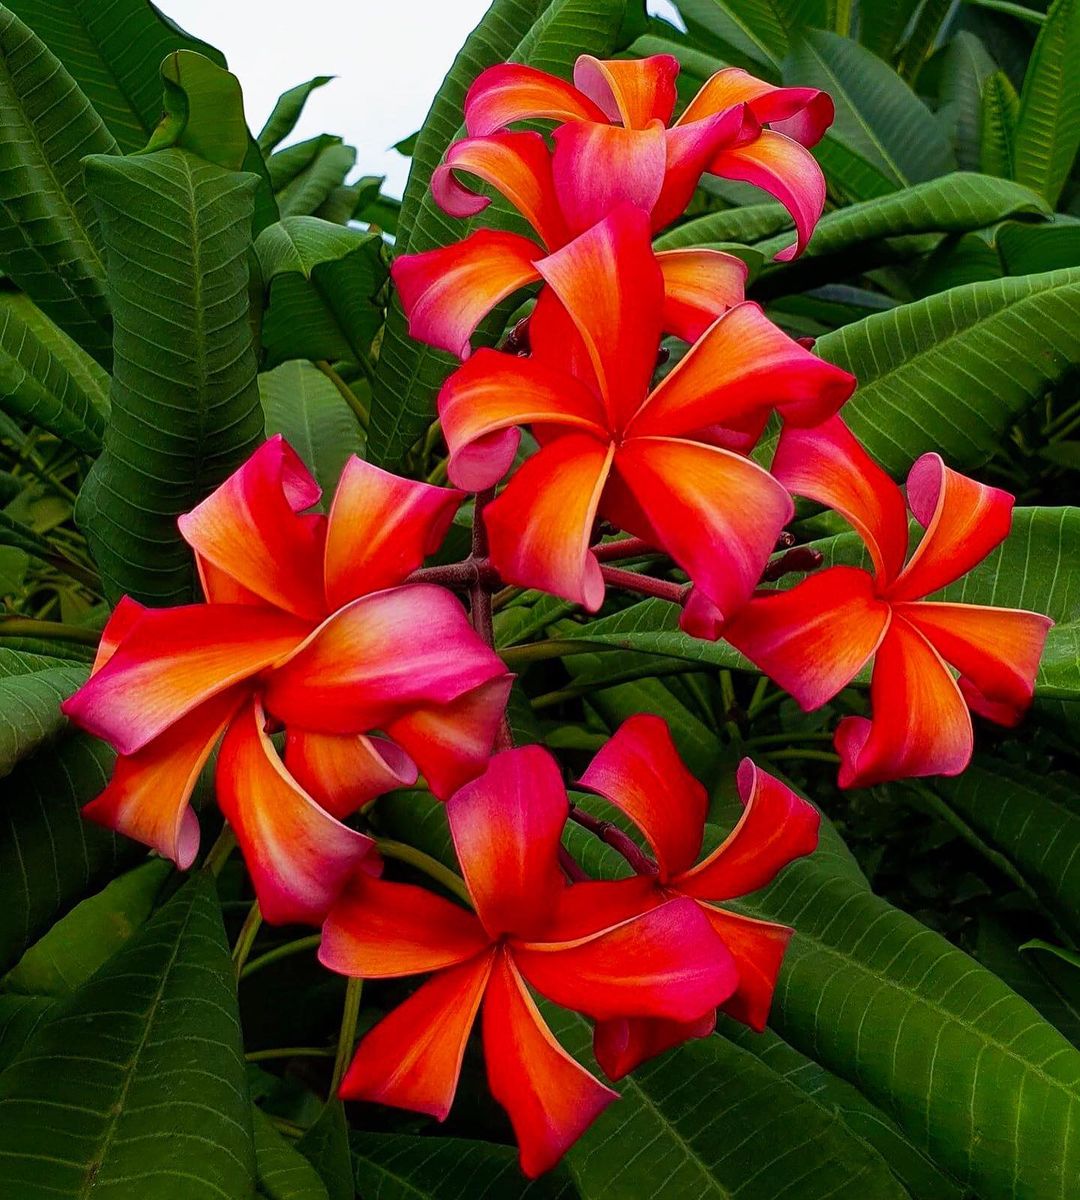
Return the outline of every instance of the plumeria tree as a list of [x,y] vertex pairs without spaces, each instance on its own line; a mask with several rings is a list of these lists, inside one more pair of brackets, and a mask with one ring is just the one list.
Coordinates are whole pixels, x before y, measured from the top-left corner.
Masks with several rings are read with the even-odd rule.
[[0,513],[0,760],[9,793],[1,829],[0,1194],[15,1197],[338,1200],[356,1195],[628,1198],[667,1196],[1062,1200],[1080,1180],[1080,978],[1075,773],[1080,518],[1068,500],[1080,350],[1074,172],[1080,112],[1062,68],[1080,48],[1080,7],[981,5],[680,2],[681,28],[626,0],[496,0],[457,58],[416,138],[403,201],[352,175],[356,153],[331,135],[285,145],[318,78],[287,91],[256,138],[225,60],[142,1],[20,0],[0,9],[0,260],[7,275],[0,349],[4,513]]

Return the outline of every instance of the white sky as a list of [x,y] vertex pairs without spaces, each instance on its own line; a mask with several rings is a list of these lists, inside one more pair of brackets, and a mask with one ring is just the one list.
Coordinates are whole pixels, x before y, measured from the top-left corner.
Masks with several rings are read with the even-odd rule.
[[[324,132],[337,133],[359,150],[356,174],[386,174],[386,191],[400,196],[407,175],[408,161],[388,147],[420,127],[435,92],[463,42],[488,6],[488,0],[303,0],[287,7],[281,0],[156,0],[158,6],[183,28],[220,49],[243,85],[248,122],[257,133],[281,91],[320,74],[338,77],[311,95],[293,139],[298,140]],[[673,13],[666,0],[650,0],[650,9],[669,17]],[[399,44],[404,30],[408,46]],[[283,15],[280,21],[274,19],[275,9]]]

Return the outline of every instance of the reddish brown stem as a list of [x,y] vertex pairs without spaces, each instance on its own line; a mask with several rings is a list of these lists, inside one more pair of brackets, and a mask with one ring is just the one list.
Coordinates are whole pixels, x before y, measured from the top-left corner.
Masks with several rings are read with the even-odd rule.
[[602,563],[628,558],[661,553],[641,538],[630,537],[624,539],[597,544],[591,548],[596,559]]
[[654,876],[658,874],[658,868],[656,862],[643,852],[633,839],[611,822],[596,817],[571,804],[569,818],[595,835],[603,842],[616,850],[638,875]]
[[763,572],[762,581],[775,581],[792,572],[809,572],[822,566],[823,556],[820,551],[808,546],[797,546],[788,550],[779,558],[770,563]]
[[564,846],[559,845],[559,863],[568,880],[572,883],[590,881],[590,877]]
[[[477,568],[475,580],[469,588],[470,617],[474,628],[487,645],[494,650],[495,644],[493,625],[492,588],[481,578],[481,573]],[[483,510],[494,497],[494,487],[477,494],[475,498],[470,561],[475,565],[487,563],[488,547],[486,530],[483,519]],[[497,752],[512,748],[513,742],[508,719],[504,712],[495,740],[493,750]]]
[[436,584],[458,590],[469,591],[478,584],[490,591],[497,589],[501,586],[501,581],[496,570],[487,558],[475,559],[470,554],[469,558],[453,563],[421,568],[411,573],[405,582],[412,583],[423,582]]
[[601,573],[605,582],[611,585],[652,597],[658,598],[682,605],[689,590],[689,585],[679,584],[611,566],[601,565]]

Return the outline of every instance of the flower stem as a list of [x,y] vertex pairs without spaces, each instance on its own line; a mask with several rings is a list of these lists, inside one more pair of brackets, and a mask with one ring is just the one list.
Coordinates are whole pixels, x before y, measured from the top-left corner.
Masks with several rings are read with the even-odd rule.
[[840,762],[840,755],[830,752],[812,749],[792,748],[765,752],[765,758],[774,761],[790,761],[803,760],[818,761],[836,764]]
[[754,748],[770,746],[788,746],[799,743],[812,742],[832,742],[835,733],[824,731],[796,731],[796,732],[762,735],[749,738],[746,743],[747,748]]
[[235,969],[238,977],[242,972],[262,923],[262,917],[259,905],[256,901],[250,908],[238,935],[232,954]]
[[330,363],[324,360],[317,360],[315,365],[332,383],[346,402],[356,418],[359,424],[365,431],[368,427],[370,418],[368,409],[337,372]]
[[[469,589],[470,615],[474,628],[485,644],[494,650],[493,607],[492,594],[500,581],[494,584],[484,578],[478,568],[476,580]],[[485,507],[494,499],[495,491],[493,487],[476,494],[473,515],[471,558],[475,564],[486,563],[488,556],[488,539],[483,515]],[[504,711],[494,741],[493,751],[498,752],[511,748],[514,743],[507,717]]]
[[681,605],[689,591],[689,585],[679,584],[611,566],[602,565],[600,569],[605,583],[651,597],[658,598]]
[[323,1047],[281,1047],[251,1052],[245,1055],[246,1061],[252,1063],[286,1058],[303,1057],[314,1058],[335,1057],[336,1050]]
[[244,979],[270,965],[293,955],[317,948],[321,940],[321,935],[315,934],[282,944],[247,962],[240,971],[240,978]]
[[569,818],[598,837],[601,841],[615,849],[639,875],[657,876],[658,872],[657,864],[624,832],[611,822],[595,817],[576,806],[570,805]]
[[347,983],[341,1026],[329,1094],[331,1098],[335,1097],[353,1055],[357,1024],[362,994],[362,979],[350,978]]
[[385,857],[406,863],[430,877],[471,907],[472,901],[462,878],[436,859],[417,848],[392,839],[378,838],[376,841],[379,852]]
[[559,845],[559,863],[569,882],[581,882],[590,881],[590,877],[564,846]]
[[700,663],[675,660],[669,665],[659,664],[655,662],[616,673],[601,680],[588,680],[570,684],[564,688],[535,697],[530,703],[534,711],[553,707],[560,703],[597,691],[602,691],[620,684],[644,678],[662,677],[700,672],[706,668]]
[[100,639],[100,631],[61,622],[18,617],[0,616],[0,637],[25,637],[74,642],[85,645],[96,646]]
[[591,548],[593,554],[600,563],[628,558],[660,555],[662,553],[640,538],[629,537],[623,539],[605,542],[596,545]]
[[518,646],[503,648],[500,652],[504,662],[509,669],[517,671],[523,666],[536,662],[588,653],[626,649],[614,644],[591,642],[585,638],[580,639],[547,639]]
[[216,840],[208,852],[203,864],[204,869],[216,878],[220,873],[226,861],[237,844],[236,838],[228,824],[225,824]]

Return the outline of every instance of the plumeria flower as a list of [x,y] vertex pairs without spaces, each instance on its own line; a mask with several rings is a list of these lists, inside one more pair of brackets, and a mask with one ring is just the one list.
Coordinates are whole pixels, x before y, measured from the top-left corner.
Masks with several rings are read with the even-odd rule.
[[[643,59],[606,62],[582,55],[574,70],[576,86],[527,66],[503,63],[480,74],[467,95],[465,112],[469,136],[453,144],[430,181],[435,201],[452,216],[472,217],[490,202],[462,182],[461,175],[474,176],[503,196],[530,224],[539,241],[509,231],[481,230],[453,245],[396,259],[392,272],[415,338],[465,358],[476,325],[499,301],[542,277],[536,260],[559,249],[627,202],[649,213],[654,231],[682,214],[704,171],[761,186],[784,203],[796,221],[796,242],[776,256],[787,260],[803,249],[824,206],[824,176],[809,151],[833,120],[833,105],[827,94],[810,88],[777,88],[732,67],[714,74],[671,128],[678,60],[665,54]],[[739,258],[713,250],[692,247],[656,254],[668,295],[664,331],[691,341],[719,314],[743,299],[746,270]],[[536,118],[556,120],[553,152],[538,132],[507,132],[513,123]]]
[[[266,920],[319,922],[346,879],[359,866],[378,867],[372,841],[341,821],[381,792],[415,782],[419,767],[435,793],[445,797],[483,768],[505,706],[510,680],[500,660],[475,634],[461,605],[447,590],[425,584],[398,586],[440,543],[463,495],[396,477],[353,457],[345,467],[328,516],[305,512],[320,500],[319,487],[288,444],[275,436],[179,524],[194,552],[208,603],[152,610],[123,599],[105,629],[90,680],[62,705],[71,720],[109,742],[120,754],[108,788],[82,810],[87,817],[146,844],[186,869],[199,851],[199,824],[188,802],[200,771],[224,733],[216,769],[217,797],[243,851]],[[286,726],[284,762],[271,741],[270,732]]]
[[[613,884],[587,883],[574,888],[565,898],[562,919],[569,920],[569,907],[583,913],[605,911],[612,917],[639,912],[681,896],[693,899],[727,949],[738,970],[738,986],[722,1005],[723,1011],[760,1032],[765,1026],[783,957],[793,930],[785,926],[747,917],[717,905],[763,888],[790,862],[816,849],[820,819],[815,808],[746,757],[737,770],[737,791],[744,807],[741,819],[725,841],[699,862],[708,805],[706,789],[688,772],[673,743],[666,722],[652,714],[629,717],[595,757],[580,780],[580,786],[604,797],[635,823],[656,856],[656,875],[637,875]],[[625,1017],[597,1022],[594,1043],[597,1060],[610,1078],[618,1080],[642,1062],[692,1037],[707,1036],[715,1028],[714,1010],[695,1022]]]
[[697,591],[721,620],[748,599],[793,508],[787,492],[768,472],[730,447],[754,442],[774,408],[790,423],[815,423],[837,410],[856,386],[852,375],[815,357],[772,324],[756,304],[740,304],[715,321],[660,384],[650,391],[659,343],[663,282],[650,248],[647,214],[625,205],[572,244],[538,263],[548,288],[531,320],[532,355],[527,359],[482,349],[448,378],[439,397],[439,412],[450,453],[449,476],[457,486],[475,491],[492,486],[513,463],[522,425],[530,426],[541,446],[484,512],[493,562],[508,583],[545,590],[595,611],[605,596],[601,570],[589,547],[597,515],[663,549],[691,578]]
[[[937,454],[926,454],[914,463],[907,480],[907,504],[898,486],[873,461],[838,417],[816,429],[783,431],[772,471],[793,492],[832,507],[857,529],[869,549],[874,571],[839,565],[817,573],[788,591],[761,593],[724,632],[724,636],[810,711],[831,699],[873,659],[870,693],[873,718],[846,717],[838,725],[835,742],[842,761],[838,780],[842,787],[863,786],[899,778],[959,774],[968,765],[974,748],[970,710],[1004,725],[1015,725],[1032,700],[1035,676],[1051,619],[1035,612],[923,600],[975,567],[1009,534],[1014,497],[948,469]],[[909,559],[907,505],[925,532]]]
[[602,1022],[626,1017],[694,1021],[728,997],[738,982],[734,960],[694,902],[679,898],[628,919],[581,921],[564,929],[555,915],[568,888],[558,865],[559,839],[570,808],[556,763],[546,750],[532,746],[496,754],[484,774],[463,788],[446,804],[450,830],[475,914],[420,887],[357,875],[324,924],[319,960],[338,973],[368,979],[431,973],[431,978],[364,1037],[339,1092],[344,1099],[376,1101],[445,1118],[454,1098],[466,1043],[481,1005],[483,1042],[490,1090],[509,1115],[519,1143],[522,1170],[534,1177],[551,1167],[616,1095],[561,1049],[530,995],[530,985],[554,1003]]

